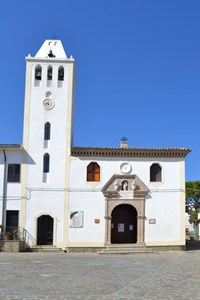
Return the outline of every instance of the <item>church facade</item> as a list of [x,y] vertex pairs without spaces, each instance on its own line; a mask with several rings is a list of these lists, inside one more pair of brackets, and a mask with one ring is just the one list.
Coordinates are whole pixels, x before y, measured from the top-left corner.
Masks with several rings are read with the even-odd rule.
[[124,244],[154,246],[185,246],[185,158],[191,149],[186,148],[129,148],[127,139],[122,139],[119,148],[108,148],[78,147],[73,145],[73,127],[74,61],[73,57],[67,58],[60,40],[46,40],[35,56],[26,56],[26,73],[23,141],[22,145],[0,144],[0,216],[3,227],[19,227],[23,232],[27,242],[30,247],[37,245],[52,245],[64,249],[71,247],[101,248],[109,245]]

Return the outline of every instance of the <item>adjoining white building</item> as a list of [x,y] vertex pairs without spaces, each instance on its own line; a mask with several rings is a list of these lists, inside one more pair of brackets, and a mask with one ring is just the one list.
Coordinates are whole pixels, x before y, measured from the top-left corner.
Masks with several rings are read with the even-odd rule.
[[149,246],[156,246],[183,247],[185,243],[185,157],[191,151],[187,148],[146,149],[138,148],[128,148],[128,140],[122,139],[120,148],[97,148],[73,147],[73,105],[74,83],[74,59],[66,55],[60,40],[46,40],[36,55],[26,57],[26,77],[23,145],[0,145],[0,217],[4,226],[18,226],[24,230],[30,246],[39,245],[52,245],[64,249],[72,247],[100,248],[114,244],[139,244]]

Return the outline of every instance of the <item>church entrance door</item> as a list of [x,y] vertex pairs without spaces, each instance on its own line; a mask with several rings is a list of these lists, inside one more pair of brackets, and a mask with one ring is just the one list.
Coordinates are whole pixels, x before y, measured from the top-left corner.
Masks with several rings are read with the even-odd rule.
[[136,243],[137,241],[137,212],[135,208],[133,206],[125,204],[122,204],[115,207],[112,212],[111,227],[111,243]]
[[47,215],[42,215],[42,216],[38,218],[37,223],[37,244],[40,245],[53,245],[53,219],[51,216]]

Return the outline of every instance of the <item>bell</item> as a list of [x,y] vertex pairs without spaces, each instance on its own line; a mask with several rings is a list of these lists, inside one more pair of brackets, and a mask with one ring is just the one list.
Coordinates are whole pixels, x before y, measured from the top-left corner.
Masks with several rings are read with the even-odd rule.
[[36,71],[35,77],[37,80],[41,80],[41,71]]
[[62,71],[60,73],[59,71],[58,80],[62,80],[61,81],[64,79],[64,75]]
[[48,56],[48,57],[53,58],[56,56],[54,55],[52,50],[50,50]]
[[48,80],[52,80],[52,72],[48,72]]

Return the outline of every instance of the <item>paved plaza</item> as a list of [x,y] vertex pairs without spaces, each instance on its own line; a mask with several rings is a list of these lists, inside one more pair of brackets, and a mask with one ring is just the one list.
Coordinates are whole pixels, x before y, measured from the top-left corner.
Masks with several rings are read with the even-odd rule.
[[177,252],[162,252],[158,254],[111,255],[101,256],[97,254],[37,253],[0,253],[0,274],[1,278],[0,291],[0,299],[6,300],[23,299],[39,299],[43,300],[54,299],[86,299],[90,300],[103,299],[120,299],[120,300],[133,299],[200,299],[200,251]]

